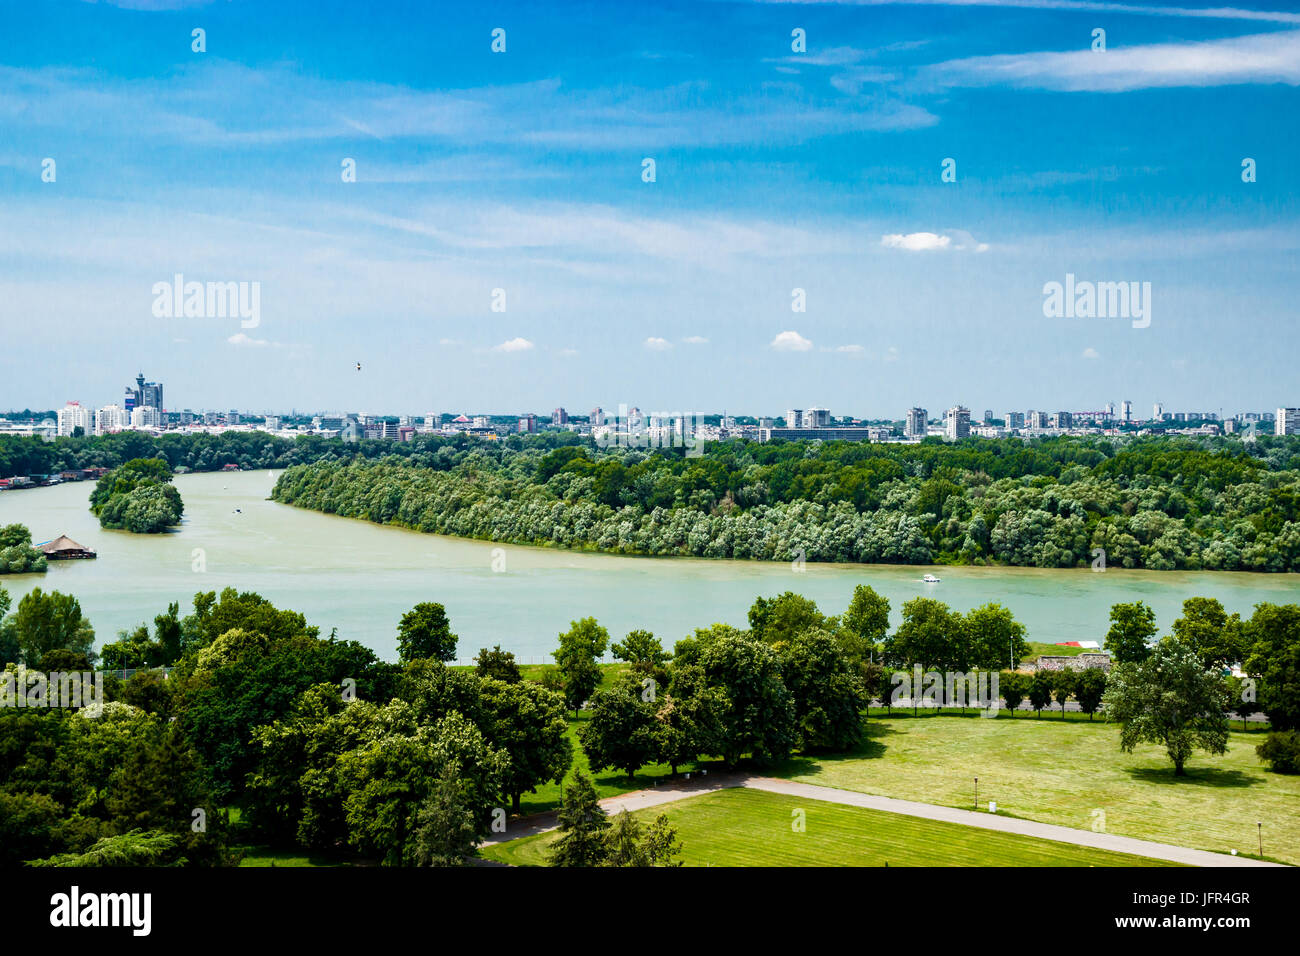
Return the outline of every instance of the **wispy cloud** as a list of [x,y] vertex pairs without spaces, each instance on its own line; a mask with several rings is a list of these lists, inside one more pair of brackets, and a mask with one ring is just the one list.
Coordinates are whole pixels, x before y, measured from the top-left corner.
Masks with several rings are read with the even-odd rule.
[[1252,83],[1300,84],[1300,29],[1200,42],[1182,42],[1111,48],[1099,53],[1088,49],[1063,52],[1036,52],[965,58],[936,64],[922,73],[937,85],[950,87],[1005,86],[1072,92],[1118,92],[1161,87],[1206,87]]
[[493,347],[493,351],[510,353],[526,351],[530,350],[534,348],[534,343],[522,337],[515,337]]
[[672,343],[665,339],[660,337],[647,337],[643,344],[646,349],[653,351],[666,351],[672,349]]
[[783,331],[776,335],[770,344],[771,348],[778,351],[795,351],[799,352],[811,350],[813,346],[812,342],[794,330]]

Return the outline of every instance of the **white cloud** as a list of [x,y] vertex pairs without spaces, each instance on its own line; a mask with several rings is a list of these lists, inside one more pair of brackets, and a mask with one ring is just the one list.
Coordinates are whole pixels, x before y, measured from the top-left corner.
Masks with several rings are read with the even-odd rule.
[[705,337],[697,335],[692,335],[683,339],[684,343],[689,344],[700,345],[709,343],[709,339]]
[[1082,354],[1082,358],[1092,360],[1100,358],[1099,354],[1093,347],[1087,347]]
[[887,234],[882,236],[881,243],[884,247],[911,251],[927,251],[951,249],[984,252],[989,248],[987,243],[978,242],[971,233],[963,230],[949,230],[941,234],[930,232],[919,232],[907,234]]
[[506,341],[494,347],[492,351],[507,352],[518,352],[530,350],[534,348],[534,344],[530,341],[521,337],[517,337]]
[[230,336],[226,341],[230,344],[240,347],[264,347],[271,344],[268,340],[250,338],[246,333],[240,332]]
[[672,348],[672,344],[666,339],[659,337],[647,337],[643,343],[645,348],[656,351],[665,351]]
[[1068,92],[1117,92],[1148,88],[1205,87],[1251,83],[1300,85],[1300,29],[1222,39],[1205,42],[1180,42],[1111,48],[1101,53],[1083,49],[1061,52],[1049,51],[962,58],[928,67],[924,74],[940,86],[974,87],[998,85]]
[[771,342],[770,347],[779,351],[807,351],[811,349],[813,344],[810,340],[803,337],[796,331],[789,330],[779,333]]
[[835,351],[839,353],[860,355],[865,353],[865,349],[862,345],[856,344],[847,344],[836,347]]
[[948,248],[951,243],[951,237],[928,232],[920,232],[908,234],[889,234],[882,236],[881,244],[890,248],[903,249],[909,251],[928,251]]

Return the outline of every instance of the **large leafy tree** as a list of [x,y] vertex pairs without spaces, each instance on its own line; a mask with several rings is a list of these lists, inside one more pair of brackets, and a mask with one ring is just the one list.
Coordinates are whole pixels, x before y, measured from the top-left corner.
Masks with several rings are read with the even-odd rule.
[[720,753],[722,749],[723,731],[722,717],[725,700],[719,689],[709,686],[701,665],[676,662],[673,667],[667,692],[657,699],[656,759],[670,766],[671,773],[675,776],[679,767],[703,755]]
[[1276,731],[1300,729],[1300,604],[1279,605],[1263,603],[1257,605],[1247,627],[1251,650],[1244,665],[1245,672],[1258,681],[1258,704]]
[[1157,632],[1154,611],[1143,602],[1113,604],[1110,613],[1111,625],[1105,639],[1105,646],[1117,663],[1144,661],[1151,651],[1151,643]]
[[1177,777],[1185,774],[1184,766],[1195,750],[1202,749],[1213,754],[1222,754],[1226,751],[1228,728],[1225,713],[1227,693],[1222,674],[1206,667],[1195,651],[1185,643],[1167,638],[1158,643],[1146,659],[1117,664],[1111,671],[1103,700],[1108,718],[1121,724],[1121,749],[1131,753],[1139,742],[1149,742],[1164,745]]
[[992,670],[1004,665],[1014,667],[1028,652],[1024,625],[1015,620],[1010,610],[997,603],[988,603],[972,610],[962,617],[962,628],[969,647],[969,658],[971,665]]
[[589,720],[577,732],[591,768],[596,771],[607,768],[624,770],[630,780],[639,768],[654,758],[659,747],[655,706],[646,699],[639,682],[634,676],[625,675],[608,690],[596,694],[592,701]]
[[815,602],[792,591],[787,591],[774,598],[757,598],[749,610],[748,616],[751,632],[755,638],[771,643],[790,639],[807,630],[826,626],[826,618],[818,609]]
[[943,602],[928,598],[916,598],[904,603],[902,610],[903,618],[899,628],[885,643],[885,653],[889,662],[897,666],[920,664],[923,668],[941,671],[965,671],[969,669],[970,649],[965,641],[961,615],[953,611]]
[[36,667],[47,652],[57,650],[68,650],[93,660],[94,631],[89,621],[83,616],[80,604],[75,597],[56,591],[47,593],[36,587],[21,599],[11,621],[7,625],[11,630],[12,638],[17,644],[23,661],[30,666]]
[[862,713],[869,703],[865,688],[850,659],[833,636],[822,629],[803,632],[778,644],[783,678],[792,698],[795,722],[802,750],[844,751],[855,747],[862,737]]
[[572,745],[568,737],[564,697],[533,682],[509,683],[493,679],[483,679],[480,684],[482,716],[478,723],[489,743],[507,754],[508,763],[503,776],[503,794],[509,798],[514,813],[520,811],[521,795],[549,781],[561,782],[572,761]]
[[736,765],[746,753],[761,765],[785,759],[797,741],[794,703],[782,677],[781,661],[776,651],[769,645],[744,634],[730,634],[707,641],[702,648],[700,663],[706,680],[720,695],[721,753],[729,767]]
[[559,647],[553,653],[563,683],[566,702],[571,709],[576,710],[588,699],[600,683],[601,675],[598,660],[605,652],[609,642],[608,630],[598,624],[594,616],[571,622],[570,630],[559,635]]
[[449,620],[442,604],[423,601],[403,616],[399,624],[398,645],[400,660],[407,661],[426,658],[447,662],[455,660],[458,638],[451,630]]
[[887,638],[889,624],[890,602],[868,585],[857,585],[847,609],[839,621],[840,626],[836,634],[861,672]]
[[1196,652],[1206,666],[1220,668],[1243,660],[1247,651],[1245,630],[1239,614],[1228,616],[1222,604],[1216,598],[1194,597],[1183,601],[1183,616],[1174,621],[1172,629],[1173,636],[1187,644]]

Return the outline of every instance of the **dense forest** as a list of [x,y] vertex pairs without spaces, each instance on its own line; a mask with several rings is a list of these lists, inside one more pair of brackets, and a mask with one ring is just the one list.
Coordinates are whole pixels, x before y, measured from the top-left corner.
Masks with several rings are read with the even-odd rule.
[[939,441],[905,444],[813,442],[759,444],[738,441],[710,445],[701,457],[685,458],[679,451],[601,450],[581,444],[447,442],[401,449],[400,455],[325,458],[287,469],[274,490],[275,501],[422,531],[501,541],[626,553],[791,561],[1000,564],[1070,568],[1098,561],[1123,568],[1300,571],[1300,439],[1267,437],[1248,443],[1224,438],[1072,438]]

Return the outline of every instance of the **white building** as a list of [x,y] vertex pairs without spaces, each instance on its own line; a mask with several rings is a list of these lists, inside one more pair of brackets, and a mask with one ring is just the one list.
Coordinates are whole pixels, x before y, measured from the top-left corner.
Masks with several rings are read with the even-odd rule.
[[785,418],[786,428],[798,428],[803,427],[803,411],[800,409],[790,409],[786,411]]
[[970,409],[960,406],[954,406],[945,411],[945,425],[944,432],[947,440],[953,441],[970,437]]
[[913,407],[906,414],[904,428],[904,436],[910,438],[921,438],[926,437],[928,412],[923,408]]
[[95,413],[95,434],[100,435],[114,433],[130,426],[129,416],[125,409],[115,403],[99,408]]
[[132,428],[162,428],[162,414],[160,409],[152,406],[142,406],[132,409],[130,416],[130,424]]
[[93,425],[90,408],[81,406],[77,401],[70,401],[57,414],[57,433],[60,437],[71,436],[76,428],[80,427],[85,435],[90,436],[93,432]]
[[[1282,436],[1296,434],[1300,434],[1300,408],[1277,408],[1275,423],[1275,435]],[[60,422],[60,434],[62,434],[62,416]]]

